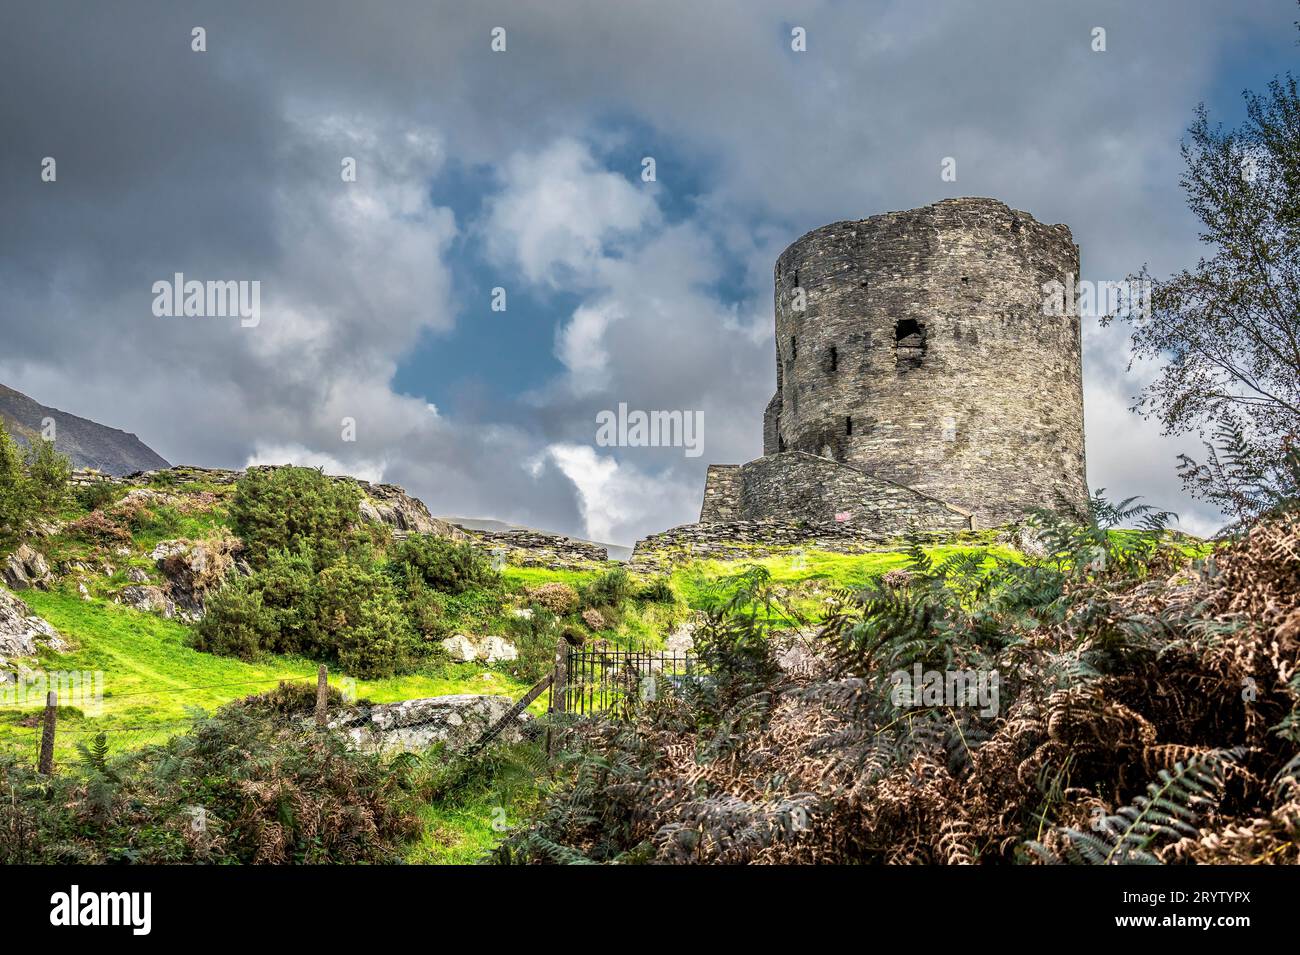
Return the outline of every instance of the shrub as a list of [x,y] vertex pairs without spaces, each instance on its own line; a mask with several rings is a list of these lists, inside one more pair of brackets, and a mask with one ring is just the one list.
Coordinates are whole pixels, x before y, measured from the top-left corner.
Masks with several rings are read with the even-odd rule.
[[216,654],[233,656],[246,660],[252,660],[266,650],[274,647],[278,640],[276,612],[264,606],[262,594],[255,583],[248,579],[238,579],[229,583],[207,599],[205,613],[194,630],[193,644],[196,649]]
[[467,541],[457,541],[436,535],[416,534],[398,542],[392,553],[391,564],[395,578],[402,584],[417,580],[436,590],[450,594],[459,594],[473,588],[494,587],[500,585],[500,575],[492,568],[490,559],[483,551]]
[[670,580],[664,576],[651,581],[635,592],[634,599],[639,602],[646,603],[655,603],[673,605],[678,602],[678,597],[671,584]]
[[27,477],[23,469],[21,452],[0,420],[0,533],[13,533],[21,530],[26,518]]
[[607,625],[605,618],[601,612],[594,608],[588,608],[582,612],[581,616],[584,622],[591,630],[596,631],[604,629]]
[[82,508],[88,511],[103,510],[116,498],[115,486],[107,482],[96,481],[91,483],[75,487],[72,492],[75,502]]
[[312,653],[316,648],[318,616],[318,588],[311,555],[305,550],[292,554],[283,550],[269,552],[265,566],[256,572],[251,584],[260,594],[273,633],[271,649],[283,653]]
[[513,617],[509,619],[507,637],[515,645],[519,657],[506,665],[507,671],[516,678],[529,683],[536,682],[553,669],[556,646],[561,634],[555,616],[545,608],[539,607],[528,617]]
[[359,607],[355,623],[337,635],[336,644],[339,663],[347,671],[363,678],[373,678],[391,675],[408,666],[414,643],[414,636],[408,620],[390,588],[386,587],[379,590]]
[[582,588],[582,604],[586,607],[616,607],[631,597],[633,590],[633,580],[623,567],[616,567],[594,579]]
[[237,482],[230,512],[233,528],[243,541],[249,558],[256,565],[264,561],[272,549],[300,552],[305,546],[319,568],[341,553],[348,529],[359,519],[360,490],[350,482],[333,480],[314,468],[284,467],[272,469],[251,469]]
[[565,616],[577,610],[579,603],[579,594],[573,587],[562,582],[550,582],[534,587],[526,588],[525,593],[528,600],[532,603],[544,608],[556,616]]
[[56,512],[66,501],[71,468],[67,457],[56,453],[51,442],[36,439],[25,457],[0,421],[0,534],[15,534],[23,530],[33,519]]
[[118,520],[102,511],[97,510],[67,525],[66,531],[70,534],[92,543],[106,545],[128,544],[131,540],[131,530]]
[[55,451],[53,443],[45,440],[39,440],[34,442],[27,455],[28,491],[33,508],[43,513],[52,513],[65,505],[69,495],[68,487],[71,474],[71,465],[69,459]]

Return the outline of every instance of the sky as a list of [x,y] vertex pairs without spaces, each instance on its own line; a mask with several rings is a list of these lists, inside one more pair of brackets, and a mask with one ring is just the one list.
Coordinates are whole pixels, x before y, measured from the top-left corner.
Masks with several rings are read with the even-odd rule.
[[[436,514],[493,518],[620,544],[698,518],[707,464],[744,462],[760,455],[762,412],[775,387],[772,267],[783,248],[816,226],[966,196],[992,196],[1046,223],[1067,223],[1081,248],[1083,280],[1118,281],[1147,263],[1158,276],[1192,265],[1203,250],[1180,188],[1180,143],[1200,101],[1227,126],[1243,118],[1242,94],[1297,66],[1297,6],[1288,0],[772,2],[762,0],[475,2],[78,3],[13,1],[0,9],[0,381],[46,404],[133,432],[171,462],[225,467],[292,462],[404,485]],[[1207,534],[1220,516],[1181,491],[1175,457],[1201,447],[1128,410],[1153,368],[1130,365],[1125,329],[1083,320],[1088,483],[1179,512],[1183,529]],[[701,413],[702,454],[678,447],[606,447],[597,443],[596,415],[620,406]],[[156,316],[154,284],[174,277],[261,283],[259,318]],[[956,159],[956,182],[940,176],[945,157]],[[655,181],[642,177],[644,157],[655,159]]]

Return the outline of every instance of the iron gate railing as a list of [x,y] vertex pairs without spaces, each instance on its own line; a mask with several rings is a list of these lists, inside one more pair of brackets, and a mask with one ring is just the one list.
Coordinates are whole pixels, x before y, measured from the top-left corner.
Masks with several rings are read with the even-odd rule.
[[603,711],[617,704],[632,694],[641,699],[653,698],[665,682],[676,685],[698,676],[696,659],[690,652],[644,648],[626,648],[596,645],[569,648],[566,657],[565,683],[563,693],[563,710],[580,715]]

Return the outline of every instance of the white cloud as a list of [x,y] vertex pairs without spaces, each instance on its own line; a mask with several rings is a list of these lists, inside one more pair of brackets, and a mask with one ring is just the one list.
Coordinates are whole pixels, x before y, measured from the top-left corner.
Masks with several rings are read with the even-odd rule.
[[346,464],[331,455],[296,445],[291,444],[277,446],[257,447],[245,463],[245,467],[264,465],[290,465],[322,469],[327,475],[347,475],[374,483],[382,483],[385,467],[383,462],[350,461]]
[[600,168],[586,144],[562,137],[538,152],[518,152],[503,164],[501,191],[489,200],[482,229],[488,251],[499,261],[517,263],[530,283],[546,282],[554,287],[591,283],[610,246],[653,223],[659,215],[648,187],[642,189],[613,172]]
[[611,456],[599,456],[592,447],[579,445],[554,444],[547,449],[550,458],[578,489],[587,537],[606,543],[628,543],[662,528],[659,515],[666,507],[678,511],[693,503],[697,511],[702,488],[697,489],[662,475],[647,475],[625,462],[621,463]]

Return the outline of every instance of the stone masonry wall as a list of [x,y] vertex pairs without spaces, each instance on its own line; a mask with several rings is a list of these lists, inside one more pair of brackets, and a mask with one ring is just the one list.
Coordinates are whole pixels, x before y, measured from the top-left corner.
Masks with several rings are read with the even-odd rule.
[[[675,564],[695,559],[740,560],[801,549],[853,554],[877,551],[898,537],[847,525],[812,526],[793,522],[768,519],[687,524],[653,535],[637,542],[627,570],[636,573],[657,573],[666,571]],[[941,542],[961,539],[960,531],[917,531],[914,536],[923,541]]]
[[732,520],[740,517],[742,478],[740,465],[710,465],[707,472],[704,496],[700,517],[701,522],[712,522]]
[[755,520],[772,517],[817,525],[843,525],[875,535],[896,536],[915,529],[957,531],[971,529],[971,514],[909,488],[874,477],[859,469],[801,452],[788,452],[761,457],[740,467],[740,507],[731,509],[736,519]]
[[[1086,505],[1080,333],[1077,315],[1044,315],[1042,285],[1078,274],[1079,252],[1066,225],[1046,225],[993,199],[949,199],[924,208],[827,225],[803,236],[781,255],[775,268],[778,390],[764,416],[764,452],[801,451],[856,465],[863,470],[973,511],[982,526],[1012,521],[1036,506],[1078,511]],[[806,298],[805,311],[795,309],[798,288]]]

